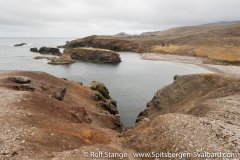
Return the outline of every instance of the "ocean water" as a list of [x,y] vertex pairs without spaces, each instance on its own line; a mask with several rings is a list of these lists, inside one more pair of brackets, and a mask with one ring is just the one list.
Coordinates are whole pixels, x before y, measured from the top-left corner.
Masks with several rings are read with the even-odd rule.
[[[50,46],[55,47],[59,45],[63,45],[67,40],[72,40],[69,38],[0,38],[0,70],[24,70],[43,71],[61,78],[66,78],[70,80],[78,81],[82,82],[86,85],[93,81],[99,81],[105,83],[109,90],[112,97],[117,101],[122,123],[123,123],[126,128],[134,125],[137,115],[146,108],[147,102],[151,100],[157,90],[164,86],[173,82],[174,75],[181,75],[197,73],[207,73],[209,71],[194,65],[163,61],[158,61],[144,60],[140,59],[140,54],[136,53],[124,52],[120,53],[122,63],[116,65],[108,64],[96,64],[78,61],[79,62],[69,65],[49,65],[46,60],[35,60],[32,58],[41,54],[29,52],[29,48],[33,47]],[[14,47],[12,45],[23,42],[27,43],[31,45],[20,47]]]

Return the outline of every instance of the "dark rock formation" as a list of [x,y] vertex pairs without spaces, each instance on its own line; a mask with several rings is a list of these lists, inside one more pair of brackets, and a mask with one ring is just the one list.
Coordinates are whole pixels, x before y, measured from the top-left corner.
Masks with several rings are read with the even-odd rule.
[[14,77],[9,77],[8,79],[13,82],[21,84],[31,83],[31,78],[22,76],[12,76]]
[[59,49],[60,48],[48,47],[42,47],[39,49],[35,47],[33,48],[31,48],[30,51],[33,52],[43,54],[47,54],[52,55],[61,56],[62,54]]
[[35,91],[35,87],[31,84],[23,84],[19,85],[13,86],[13,88],[19,91],[33,91],[31,92]]
[[59,89],[59,91],[55,92],[54,98],[56,98],[58,100],[62,101],[64,98],[66,94],[67,90],[66,88],[63,88]]
[[107,88],[104,84],[99,82],[94,81],[90,83],[89,86],[90,89],[98,91],[100,94],[101,92],[101,94],[104,98],[109,99],[111,98],[109,94],[109,92]]
[[75,48],[73,49],[65,49],[64,51],[64,55],[69,55],[72,59],[76,60],[80,60],[89,62],[102,63],[120,63],[121,61],[120,55],[117,53],[109,50],[103,49],[85,48]]
[[39,52],[38,49],[39,48],[33,47],[35,48],[30,48],[30,51],[33,52]]
[[111,103],[107,101],[103,102],[98,103],[98,105],[97,106],[102,109],[107,111],[111,114],[115,115],[118,114],[118,111],[116,106]]
[[118,114],[117,105],[116,101],[112,99],[107,88],[104,84],[99,82],[93,81],[94,82],[90,83],[88,87],[93,90],[98,92],[96,92],[96,93],[92,95],[92,98],[96,101],[98,102],[97,106],[102,109],[107,111],[111,114],[115,115]]
[[30,83],[32,82],[31,78],[22,76],[11,76],[13,77],[8,77],[8,80],[13,82],[16,83],[21,84],[19,85],[15,85],[12,87],[16,90],[21,91],[34,91],[35,89],[35,87]]
[[18,44],[13,45],[16,47],[27,45],[27,43],[22,43]]
[[61,56],[62,54],[58,48],[48,47],[41,47],[38,52],[41,54],[48,54],[52,55]]

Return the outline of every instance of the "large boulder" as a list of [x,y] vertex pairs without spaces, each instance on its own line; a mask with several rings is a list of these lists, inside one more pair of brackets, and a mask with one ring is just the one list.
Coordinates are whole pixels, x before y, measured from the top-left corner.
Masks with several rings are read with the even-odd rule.
[[35,48],[30,48],[30,51],[33,52],[38,52],[38,48],[34,47]]
[[31,83],[31,78],[22,76],[11,76],[13,77],[9,77],[8,79],[13,82],[21,84],[24,84]]
[[58,48],[48,47],[42,47],[37,51],[41,54],[47,54],[61,56],[62,54]]
[[72,59],[85,61],[89,62],[102,63],[120,63],[121,61],[120,55],[117,53],[109,50],[96,48],[76,48],[72,49],[65,49],[63,53],[69,55]]
[[55,92],[54,98],[55,98],[60,101],[62,101],[64,98],[66,94],[67,90],[66,88],[60,88],[59,90]]

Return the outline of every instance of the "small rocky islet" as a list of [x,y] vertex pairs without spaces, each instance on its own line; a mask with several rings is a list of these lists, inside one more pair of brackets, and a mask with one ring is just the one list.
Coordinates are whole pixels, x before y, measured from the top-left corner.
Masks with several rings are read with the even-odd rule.
[[31,48],[30,51],[32,52],[36,52],[42,54],[46,54],[60,56],[58,57],[54,57],[38,56],[34,58],[37,59],[47,59],[49,60],[48,64],[53,64],[58,65],[69,64],[73,63],[77,60],[86,61],[84,62],[101,63],[109,63],[116,64],[121,62],[121,59],[119,54],[113,51],[105,49],[95,48],[77,47],[79,48],[66,48],[62,54],[58,48],[54,48],[42,47],[38,50],[37,48]]
[[19,47],[29,45],[26,43],[18,43],[20,44],[15,44],[14,47]]

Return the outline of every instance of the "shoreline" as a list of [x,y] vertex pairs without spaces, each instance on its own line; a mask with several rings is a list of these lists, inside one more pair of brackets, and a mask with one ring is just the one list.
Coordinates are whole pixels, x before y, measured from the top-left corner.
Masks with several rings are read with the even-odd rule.
[[216,73],[234,74],[239,74],[240,72],[240,66],[228,65],[218,65],[208,64],[204,63],[204,58],[200,58],[191,56],[185,56],[173,55],[169,55],[150,53],[144,53],[139,57],[143,60],[147,60],[164,61],[168,61],[172,62],[190,64],[195,65],[199,67],[203,68],[211,72]]

